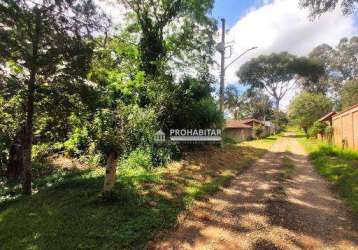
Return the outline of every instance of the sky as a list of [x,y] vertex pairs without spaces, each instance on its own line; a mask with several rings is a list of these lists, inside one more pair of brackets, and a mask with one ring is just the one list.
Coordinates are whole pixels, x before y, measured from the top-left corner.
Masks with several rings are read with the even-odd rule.
[[[308,10],[299,8],[298,5],[298,0],[216,0],[211,15],[220,22],[220,18],[225,18],[227,25],[227,40],[232,42],[233,53],[231,59],[227,59],[228,63],[237,56],[247,49],[257,45],[258,49],[249,52],[229,67],[226,73],[226,85],[231,84],[236,84],[241,90],[245,89],[238,82],[236,72],[242,64],[246,62],[252,58],[262,54],[269,54],[275,52],[287,51],[298,56],[306,56],[315,47],[323,43],[326,43],[332,46],[336,46],[341,38],[346,37],[351,37],[358,34],[358,15],[348,16],[343,16],[340,9],[327,13],[314,20],[308,18]],[[123,18],[123,9],[106,4],[105,5],[103,0],[96,0],[106,11],[110,15],[114,17],[114,23],[119,23]],[[298,90],[293,90],[287,94],[281,104],[281,109],[286,109],[289,102]],[[219,79],[218,66],[211,71]],[[216,55],[217,62],[220,62],[220,54]]]
[[[358,16],[343,16],[339,9],[325,14],[316,20],[310,20],[308,17],[308,11],[298,7],[298,0],[217,0],[211,15],[219,21],[223,16],[226,20],[227,24],[227,41],[233,41],[233,54],[231,58],[226,60],[228,62],[247,49],[256,46],[259,48],[248,53],[230,67],[226,73],[226,85],[231,84],[238,84],[238,79],[235,73],[241,65],[250,59],[261,54],[269,54],[275,52],[287,51],[298,56],[305,56],[315,47],[323,43],[333,46],[337,45],[340,39],[344,37],[351,37],[358,34]],[[293,96],[298,92],[297,88],[287,94],[281,104],[281,108],[285,110]],[[218,76],[218,70],[214,70],[214,74]],[[237,85],[240,89],[244,90],[244,87]],[[219,61],[219,55],[217,55],[217,61]]]

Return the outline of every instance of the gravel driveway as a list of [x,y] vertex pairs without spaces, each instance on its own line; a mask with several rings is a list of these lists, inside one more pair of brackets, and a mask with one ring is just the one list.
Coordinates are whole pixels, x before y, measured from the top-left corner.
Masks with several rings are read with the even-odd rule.
[[[305,151],[292,134],[287,134],[276,142],[263,158],[258,161],[245,172],[234,179],[230,185],[214,195],[197,202],[193,208],[175,230],[159,236],[156,242],[147,247],[151,249],[236,249],[266,249],[358,249],[358,222],[354,220],[345,206],[330,190],[330,185],[316,173],[309,162]],[[288,157],[295,166],[289,177],[283,174],[282,161],[283,157]]]

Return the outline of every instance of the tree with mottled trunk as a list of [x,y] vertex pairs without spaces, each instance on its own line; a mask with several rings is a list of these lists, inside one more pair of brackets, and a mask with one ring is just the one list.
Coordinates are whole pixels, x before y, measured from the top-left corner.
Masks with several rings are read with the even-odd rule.
[[103,192],[106,193],[112,191],[116,181],[116,176],[117,160],[118,158],[116,153],[115,152],[111,152],[108,156],[107,159],[106,170],[104,184],[103,188]]
[[20,126],[20,129],[16,132],[15,137],[12,143],[11,144],[9,152],[9,161],[7,167],[6,173],[6,177],[10,180],[18,180],[23,173],[23,145],[22,141],[24,137],[24,126]]
[[296,83],[296,78],[295,65],[297,58],[293,55],[286,52],[274,53],[270,55],[262,55],[256,58],[254,58],[242,65],[237,73],[240,83],[249,87],[249,89],[263,89],[273,100],[277,111],[281,101],[288,91],[294,87]]
[[36,103],[37,90],[42,83],[51,87],[51,83],[74,81],[83,82],[86,76],[93,51],[93,44],[91,39],[93,31],[99,31],[100,24],[98,16],[92,1],[68,0],[46,0],[36,2],[24,0],[0,0],[0,55],[2,59],[0,63],[9,62],[16,66],[17,71],[12,74],[20,82],[24,82],[19,88],[23,87],[25,95],[23,101],[25,118],[24,134],[21,141],[23,153],[23,193],[30,195],[32,179],[32,152],[34,119]]

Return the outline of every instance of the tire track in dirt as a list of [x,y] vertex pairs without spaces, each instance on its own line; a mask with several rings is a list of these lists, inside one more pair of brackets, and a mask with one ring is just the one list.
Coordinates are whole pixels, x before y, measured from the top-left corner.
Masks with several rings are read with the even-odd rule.
[[[313,171],[306,154],[295,138],[287,135],[276,142],[265,156],[259,160],[244,173],[235,177],[229,187],[223,189],[214,195],[197,202],[184,221],[181,222],[175,230],[165,235],[165,239],[155,241],[155,243],[147,247],[150,249],[223,249],[227,250],[254,249],[358,249],[358,233],[354,229],[358,223],[352,221],[345,207],[329,190],[329,185]],[[283,178],[282,165],[282,160],[285,155],[289,157],[296,166],[291,178]],[[286,153],[289,148],[292,153]]]

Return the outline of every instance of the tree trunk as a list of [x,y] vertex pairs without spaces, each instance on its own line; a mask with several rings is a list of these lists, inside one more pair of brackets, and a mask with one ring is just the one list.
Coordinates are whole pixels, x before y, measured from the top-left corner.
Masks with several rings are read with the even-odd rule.
[[308,128],[305,127],[303,128],[306,138],[309,138],[308,132]]
[[105,178],[103,190],[104,193],[112,191],[116,181],[116,174],[117,160],[118,158],[116,154],[114,153],[110,153],[108,156],[107,160],[107,164],[106,169]]
[[34,94],[36,75],[35,71],[33,70],[28,81],[28,87],[26,107],[26,119],[24,135],[23,142],[23,169],[24,167],[23,176],[23,193],[27,195],[31,195],[32,191],[31,185],[32,181],[32,151],[33,129],[33,125],[34,103]]
[[279,111],[280,99],[275,99],[275,107],[277,111]]
[[279,99],[275,97],[275,111],[276,111],[274,115],[275,125],[275,134],[279,132],[280,130],[281,132],[281,128],[279,122],[279,118],[280,114],[279,113],[280,99]]
[[14,141],[11,145],[9,153],[9,162],[7,168],[6,175],[9,180],[18,180],[21,176],[23,172],[23,148],[22,144],[23,139],[24,129],[22,126],[19,131],[18,130]]

